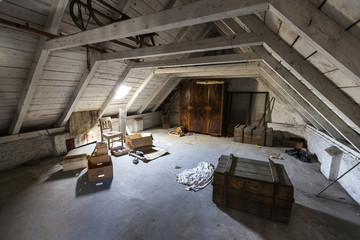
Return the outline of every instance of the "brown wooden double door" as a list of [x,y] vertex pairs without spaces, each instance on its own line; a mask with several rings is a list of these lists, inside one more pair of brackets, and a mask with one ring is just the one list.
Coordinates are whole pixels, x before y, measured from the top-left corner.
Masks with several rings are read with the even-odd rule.
[[186,83],[181,85],[180,89],[179,114],[179,123],[185,127],[187,131],[206,133],[214,135],[221,135],[223,128],[223,117],[225,94],[225,83],[221,84],[206,84]]

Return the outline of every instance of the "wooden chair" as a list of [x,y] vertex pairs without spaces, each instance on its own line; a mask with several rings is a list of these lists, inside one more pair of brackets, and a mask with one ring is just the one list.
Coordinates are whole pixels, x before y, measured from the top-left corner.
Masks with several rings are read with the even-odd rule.
[[111,149],[110,144],[113,145],[113,142],[118,141],[122,142],[121,143],[121,146],[123,146],[123,133],[121,132],[113,131],[112,126],[111,117],[104,117],[106,118],[101,118],[99,119],[101,132],[101,139],[103,142],[105,138],[106,139],[108,144],[108,148]]

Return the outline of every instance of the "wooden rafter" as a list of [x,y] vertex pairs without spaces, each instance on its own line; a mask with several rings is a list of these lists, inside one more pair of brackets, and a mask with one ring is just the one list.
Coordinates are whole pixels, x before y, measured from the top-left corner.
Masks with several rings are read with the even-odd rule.
[[147,85],[150,82],[154,75],[154,70],[151,70],[137,90],[130,99],[126,105],[125,109],[128,111],[139,95],[142,91]]
[[[46,41],[47,37],[41,37],[37,48],[35,54],[29,73],[27,77],[23,91],[21,95],[15,115],[9,127],[8,132],[10,134],[17,134],[19,133],[27,112],[29,106],[31,102],[33,96],[36,90],[37,85],[42,73],[44,67],[48,58],[50,51],[43,48]],[[68,1],[69,0],[57,0],[53,4],[49,15],[45,24],[44,31],[52,34],[56,34],[65,11]]]
[[210,0],[203,0],[175,8],[123,21],[114,23],[98,28],[63,37],[57,38],[46,42],[45,49],[50,50],[69,48],[82,45],[106,41],[119,38],[123,38],[138,35],[188,26],[231,17],[247,15],[252,13],[264,11],[268,9],[268,0],[230,0],[226,1]]
[[172,77],[168,77],[164,79],[163,80],[157,87],[154,91],[152,95],[149,97],[143,105],[138,112],[138,114],[142,114],[154,99],[159,93],[162,89],[167,83],[170,79]]
[[325,77],[322,73],[318,71],[298,53],[290,48],[281,38],[277,36],[258,19],[252,15],[240,18],[254,33],[260,36],[265,34],[263,40],[267,46],[267,48],[276,53],[282,60],[282,61],[287,63],[318,91],[346,116],[360,128],[360,106],[356,104]]
[[101,54],[101,58],[100,61],[107,61],[118,60],[133,59],[153,57],[164,56],[175,54],[179,54],[199,52],[215,50],[228,49],[245,46],[258,46],[263,44],[260,38],[252,33],[246,33],[237,36],[231,39],[225,39],[222,37],[205,39],[194,41],[175,43],[147,48],[141,49],[127,50],[119,52],[107,53]]
[[356,81],[360,83],[360,40],[348,32],[341,26],[307,0],[289,0],[285,1],[281,0],[269,0],[270,6],[270,10],[283,22],[289,26],[300,36],[311,43],[315,48],[336,66]]
[[118,90],[122,84],[126,79],[127,78],[134,63],[135,62],[130,62],[126,67],[119,78],[116,84],[109,95],[108,95],[106,99],[102,105],[98,112],[98,117],[101,118],[104,114],[106,109],[111,102],[114,98],[115,97]]
[[67,105],[58,121],[56,122],[55,126],[59,127],[65,125],[69,119],[75,108],[77,104],[81,99],[81,98],[92,78],[95,73],[97,68],[100,63],[96,61],[99,55],[96,52],[91,58],[90,63],[91,61],[91,68],[90,70],[86,69],[83,73],[78,84],[71,97]]

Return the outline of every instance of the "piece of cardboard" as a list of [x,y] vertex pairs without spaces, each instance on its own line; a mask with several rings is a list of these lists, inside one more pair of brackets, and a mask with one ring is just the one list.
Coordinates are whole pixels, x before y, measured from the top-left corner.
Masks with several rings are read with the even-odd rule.
[[152,141],[153,139],[151,134],[143,133],[141,134],[137,134],[127,135],[126,138],[126,143],[131,149],[135,149],[148,146],[152,146]]
[[89,157],[88,164],[88,178],[89,182],[92,182],[101,180],[114,177],[113,176],[113,167],[111,159],[111,156],[107,155],[100,155],[102,156],[98,156],[90,158]]
[[87,155],[85,154],[80,154],[76,155],[66,156],[63,158],[63,171],[68,171],[78,169],[86,168],[87,166]]

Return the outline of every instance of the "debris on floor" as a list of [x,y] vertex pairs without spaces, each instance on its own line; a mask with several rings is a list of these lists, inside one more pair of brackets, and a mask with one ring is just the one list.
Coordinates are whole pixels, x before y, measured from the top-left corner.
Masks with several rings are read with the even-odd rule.
[[200,162],[196,168],[191,169],[187,169],[182,172],[178,174],[176,174],[176,181],[189,187],[184,188],[189,191],[193,190],[195,192],[204,188],[210,183],[211,183],[213,179],[214,167],[212,164],[205,162]]
[[272,159],[284,160],[284,159],[280,154],[276,153],[269,153],[268,157]]
[[138,164],[139,162],[138,158],[134,158],[133,160],[133,164]]
[[311,161],[310,156],[307,152],[303,150],[298,148],[293,148],[295,149],[285,150],[285,151],[288,155],[292,156],[301,161],[304,162],[310,163]]
[[173,169],[178,169],[182,168],[182,167],[175,164],[176,165],[171,165],[171,167],[175,168]]
[[181,137],[185,135],[185,128],[182,126],[178,127],[177,127],[175,131],[170,131],[168,134],[172,136],[174,136]]
[[129,155],[135,157],[144,162],[147,162],[155,159],[164,155],[169,152],[165,149],[153,146],[149,146],[149,147],[140,148],[133,152],[130,152]]

